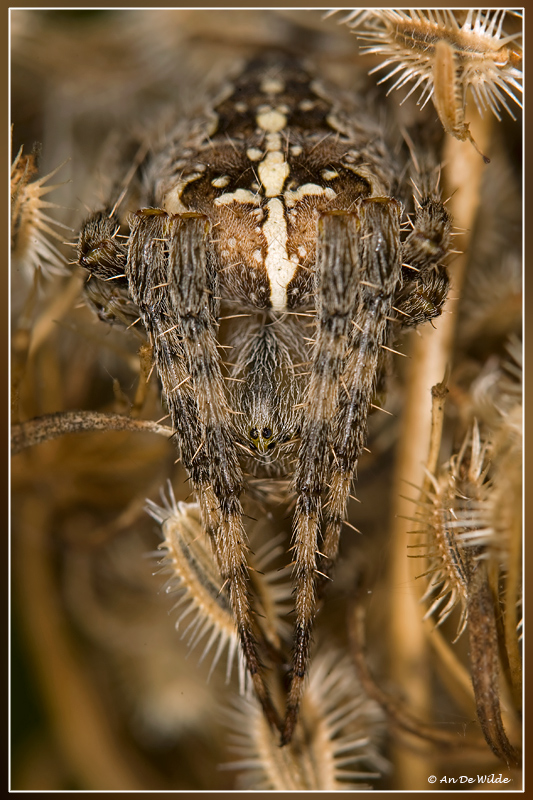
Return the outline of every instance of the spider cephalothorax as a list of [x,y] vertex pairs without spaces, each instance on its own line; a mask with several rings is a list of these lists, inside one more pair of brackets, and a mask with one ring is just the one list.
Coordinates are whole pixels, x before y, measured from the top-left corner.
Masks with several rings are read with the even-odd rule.
[[[275,51],[249,62],[210,104],[204,118],[178,124],[155,141],[138,171],[135,213],[128,218],[115,211],[116,198],[86,222],[79,237],[79,262],[89,270],[88,289],[101,317],[127,323],[138,316],[147,332],[183,464],[188,472],[216,557],[224,590],[228,593],[242,647],[257,695],[270,722],[280,729],[283,743],[291,739],[307,672],[312,625],[320,594],[334,562],[352,480],[365,443],[367,420],[392,338],[402,326],[421,323],[439,314],[447,292],[447,274],[441,263],[449,248],[450,220],[438,196],[431,158],[423,159],[424,170],[410,172],[422,195],[415,208],[410,233],[401,231],[402,208],[409,201],[402,188],[408,169],[391,154],[366,102],[325,86],[301,63]],[[241,502],[247,473],[287,485],[286,500],[293,502],[293,568],[295,591],[295,625],[290,687],[287,692],[285,720],[271,698],[264,675],[261,624],[252,616],[247,577],[246,533]],[[287,653],[280,653],[278,663],[288,662]],[[129,205],[127,191],[118,208]]]

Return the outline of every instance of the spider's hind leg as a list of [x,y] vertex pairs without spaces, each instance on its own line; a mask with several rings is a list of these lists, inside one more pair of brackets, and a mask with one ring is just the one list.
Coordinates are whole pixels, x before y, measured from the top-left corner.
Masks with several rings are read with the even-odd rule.
[[397,201],[388,198],[364,201],[361,207],[361,239],[360,243],[361,277],[358,305],[352,323],[350,339],[341,380],[338,409],[335,417],[332,470],[325,517],[325,532],[322,550],[324,557],[320,570],[328,576],[336,560],[341,527],[346,517],[347,502],[355,472],[366,441],[368,417],[381,374],[384,353],[383,348],[390,344],[392,329],[390,321],[394,295],[400,280],[400,258],[401,254],[399,231],[401,209]]
[[224,389],[216,338],[217,293],[214,261],[210,253],[206,217],[194,214],[170,216],[157,208],[138,211],[133,221],[126,270],[132,296],[138,306],[153,347],[157,367],[180,448],[182,463],[188,472],[201,508],[203,525],[211,540],[221,576],[221,591],[227,588],[239,638],[256,693],[271,724],[280,728],[278,716],[264,681],[256,645],[247,584],[247,548],[240,497],[243,487],[243,478],[235,447],[229,407]]
[[[307,668],[312,625],[316,607],[317,584],[326,578],[318,569],[328,569],[336,557],[339,530],[343,520],[351,482],[366,437],[366,421],[372,398],[381,346],[386,338],[387,320],[400,273],[399,203],[389,198],[362,200],[355,211],[324,214],[320,220],[317,248],[317,333],[312,362],[310,384],[296,479],[297,499],[294,532],[294,570],[296,582],[296,622],[292,677],[282,738],[283,743],[290,741],[295,726]],[[323,496],[327,485],[330,485],[325,521],[325,536],[319,548]]]

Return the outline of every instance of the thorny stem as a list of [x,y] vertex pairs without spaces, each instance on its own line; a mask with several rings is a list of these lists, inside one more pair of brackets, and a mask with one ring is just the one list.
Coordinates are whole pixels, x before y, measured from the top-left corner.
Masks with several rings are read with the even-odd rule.
[[520,755],[510,743],[502,724],[499,694],[498,645],[494,607],[494,600],[489,586],[486,563],[482,560],[478,560],[470,576],[467,599],[468,609],[471,671],[479,721],[487,742],[495,754],[510,766],[520,766]]
[[520,709],[522,702],[522,663],[518,643],[516,626],[517,622],[516,603],[521,576],[520,572],[521,550],[521,526],[519,520],[514,519],[512,527],[509,533],[509,547],[508,562],[504,600],[505,607],[504,614],[504,636],[509,666],[511,690],[516,707]]
[[83,411],[76,412],[60,412],[41,416],[25,422],[15,424],[12,428],[12,455],[17,454],[27,448],[69,433],[77,433],[90,431],[125,430],[153,433],[170,437],[172,433],[172,428],[147,420],[135,420],[122,415]]

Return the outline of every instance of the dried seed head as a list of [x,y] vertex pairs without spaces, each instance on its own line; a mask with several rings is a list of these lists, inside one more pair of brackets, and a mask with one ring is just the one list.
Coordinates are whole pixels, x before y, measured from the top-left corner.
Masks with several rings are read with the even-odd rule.
[[455,481],[450,471],[446,471],[440,479],[430,476],[431,488],[417,500],[417,515],[421,524],[420,530],[412,532],[427,537],[425,544],[411,546],[422,551],[414,557],[426,557],[428,565],[427,569],[416,577],[428,577],[427,589],[421,599],[423,603],[431,601],[423,619],[437,615],[437,626],[441,625],[449,616],[456,607],[460,606],[460,616],[456,639],[460,636],[465,628],[467,620],[467,603],[468,576],[470,568],[470,558],[458,538],[455,528],[456,520],[453,507],[455,496]]
[[477,490],[480,494],[468,524],[470,532],[466,531],[462,537],[465,543],[471,542],[484,548],[483,554],[505,570],[509,564],[510,553],[519,554],[522,524],[522,435],[523,419],[522,396],[522,345],[516,337],[511,337],[507,350],[510,356],[502,361],[491,358],[472,387],[471,394],[474,411],[481,420],[490,444],[486,451],[490,456],[490,465],[483,483]]
[[[229,682],[236,653],[239,659],[239,684],[241,693],[245,692],[247,676],[228,594],[221,587],[220,573],[209,541],[202,525],[200,506],[196,503],[176,502],[172,488],[169,482],[167,499],[162,492],[163,505],[159,506],[149,500],[147,507],[148,513],[161,524],[164,541],[158,546],[164,555],[159,573],[169,576],[164,588],[167,593],[179,592],[181,596],[174,608],[181,612],[176,624],[176,630],[187,620],[182,637],[189,637],[188,644],[191,649],[207,636],[200,662],[216,646],[208,678],[212,673],[226,647],[228,651],[226,677]],[[250,557],[251,577],[257,597],[258,611],[261,617],[259,624],[263,635],[275,648],[280,646],[280,637],[287,638],[290,634],[290,627],[285,618],[290,608],[291,586],[286,572],[275,570],[269,572],[268,568],[276,557],[280,546],[280,537],[275,537]]]
[[521,107],[522,84],[520,32],[508,35],[503,32],[503,24],[507,11],[503,9],[489,10],[471,9],[463,15],[458,11],[431,9],[377,9],[351,12],[342,21],[356,32],[360,39],[372,43],[362,48],[363,53],[385,56],[385,60],[370,72],[387,69],[387,73],[379,83],[395,78],[389,92],[413,84],[405,99],[420,88],[421,92],[418,102],[423,107],[431,97],[446,131],[461,140],[469,139],[475,145],[464,118],[468,89],[481,114],[488,107],[499,120],[502,106],[515,119],[509,100]]
[[43,177],[36,179],[37,172],[36,155],[24,156],[21,148],[14,159],[11,170],[11,237],[13,258],[19,263],[30,279],[34,270],[40,267],[45,275],[60,274],[68,274],[63,256],[49,239],[54,239],[60,242],[64,239],[52,226],[69,229],[47,215],[42,209],[58,208],[57,204],[46,201],[42,198],[60,185],[45,186],[46,182],[55,175],[62,165]]
[[[467,435],[460,450],[444,467],[439,478],[429,474],[429,488],[423,492],[417,503],[417,513],[428,539],[423,554],[428,558],[428,569],[422,574],[429,577],[428,587],[422,598],[422,602],[431,601],[424,620],[435,614],[439,615],[437,625],[441,625],[458,605],[461,610],[456,639],[463,633],[467,620],[467,603],[470,578],[474,560],[483,555],[482,549],[487,533],[484,523],[483,511],[490,485],[487,480],[487,443],[481,441],[478,424],[474,421],[471,434]],[[475,551],[467,545],[476,545]]]
[[[164,540],[158,547],[164,555],[159,573],[170,575],[163,589],[168,593],[179,592],[181,596],[174,608],[181,611],[176,624],[176,630],[188,618],[190,618],[181,637],[189,636],[188,645],[192,648],[203,638],[209,635],[200,660],[204,659],[213,646],[217,644],[209,675],[213,671],[225,648],[228,647],[227,676],[229,681],[235,656],[239,651],[236,630],[227,595],[221,591],[219,572],[201,522],[200,507],[195,503],[176,502],[172,489],[169,483],[169,498],[163,497],[163,505],[159,506],[148,500],[147,511],[161,524]],[[241,663],[239,673],[241,691],[244,691],[244,671]]]
[[499,378],[492,388],[493,413],[491,417],[491,473],[486,501],[483,506],[484,524],[487,534],[483,543],[487,548],[488,556],[504,567],[508,566],[509,554],[520,550],[522,523],[522,458],[523,418],[522,395],[522,347],[517,337],[512,337],[507,348],[509,356],[503,363]]
[[[511,379],[502,377],[497,394],[499,408],[493,398],[492,431],[490,439],[482,437],[476,420],[458,453],[451,458],[438,477],[430,475],[430,487],[417,502],[417,513],[429,541],[424,553],[429,560],[429,567],[423,574],[431,577],[422,601],[432,600],[426,618],[437,612],[439,626],[458,604],[462,609],[457,636],[461,634],[466,624],[466,608],[472,562],[478,559],[490,559],[498,569],[506,569],[521,540],[521,446],[522,414],[519,378],[520,346],[514,341],[509,350],[514,360],[507,365]],[[487,387],[495,393],[495,382],[493,378]]]
[[223,766],[227,769],[240,770],[239,785],[244,789],[277,790],[324,790],[369,789],[368,781],[387,770],[388,764],[378,752],[374,743],[379,736],[381,714],[377,705],[364,697],[349,659],[333,648],[318,654],[311,668],[308,686],[302,703],[299,724],[291,743],[280,749],[278,737],[265,721],[258,703],[253,699],[240,698],[227,714],[230,747],[237,759]]

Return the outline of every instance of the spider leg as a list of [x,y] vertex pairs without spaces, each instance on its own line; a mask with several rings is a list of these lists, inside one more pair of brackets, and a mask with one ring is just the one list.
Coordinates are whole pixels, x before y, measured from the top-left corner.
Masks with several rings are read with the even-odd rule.
[[[397,311],[399,324],[404,327],[418,325],[440,315],[447,293],[449,284],[446,268],[438,262],[448,253],[451,221],[442,203],[434,197],[427,197],[418,206],[412,233],[400,247],[402,271],[397,270],[398,253],[394,251],[394,243],[398,241],[397,232],[389,230],[385,219],[379,224],[366,222],[368,229],[387,236],[389,244],[388,262],[392,271],[388,275],[379,268],[378,259],[374,259],[373,253],[379,254],[371,236],[365,244],[366,255],[362,256],[362,272],[364,283],[361,294],[361,304],[352,333],[351,351],[348,355],[342,381],[346,391],[341,395],[336,425],[333,466],[325,518],[325,531],[317,590],[319,595],[336,560],[341,527],[346,515],[346,505],[353,476],[364,445],[369,407],[382,370],[380,364],[380,348],[389,344],[395,328],[386,322],[394,307]],[[367,284],[381,285],[382,289],[378,292]]]
[[78,263],[90,273],[84,284],[84,293],[87,300],[102,320],[112,324],[117,322],[125,326],[135,323],[139,317],[139,312],[130,297],[125,269],[127,258],[127,247],[120,243],[116,236],[120,226],[118,218],[106,210],[101,210],[92,214],[85,222],[80,232],[78,243]]
[[127,271],[130,289],[150,336],[173,426],[177,434],[183,463],[189,474],[201,507],[204,526],[212,541],[223,584],[229,588],[230,599],[243,651],[256,693],[271,724],[280,727],[280,722],[263,679],[255,641],[247,585],[246,535],[242,522],[242,511],[239,497],[243,487],[243,478],[231,433],[230,414],[225,395],[215,334],[216,296],[216,273],[207,243],[207,220],[201,215],[170,216],[155,208],[137,212],[132,224]]
[[295,726],[307,668],[312,625],[315,612],[318,545],[323,493],[329,476],[330,449],[332,438],[332,427],[338,403],[338,388],[358,297],[360,274],[359,251],[360,226],[359,211],[325,214],[319,219],[317,247],[317,327],[305,415],[302,430],[298,465],[295,477],[296,501],[294,529],[294,541],[295,611],[296,615],[291,683],[282,738],[283,745],[290,741]]
[[[350,349],[342,379],[345,390],[340,397],[335,433],[334,454],[325,521],[325,531],[317,590],[319,595],[336,560],[341,527],[346,515],[346,505],[352,480],[365,442],[368,412],[382,369],[380,364],[383,346],[387,347],[396,327],[389,324],[387,317],[394,316],[394,307],[400,326],[416,326],[439,315],[447,295],[449,283],[446,268],[438,262],[446,256],[449,248],[451,220],[443,204],[435,196],[427,197],[418,205],[412,232],[400,246],[394,213],[388,221],[386,211],[368,201],[366,211],[371,212],[363,226],[369,231],[363,244],[361,302],[355,321]],[[385,237],[387,252],[380,252],[377,238]],[[401,273],[398,267],[398,257],[402,265]]]
[[[382,367],[383,349],[390,342],[391,328],[389,321],[395,291],[400,280],[401,254],[399,234],[400,206],[394,199],[380,200],[366,200],[362,205],[362,230],[366,232],[361,238],[361,289],[342,379],[343,389],[340,394],[335,423],[332,466],[325,518],[325,530],[322,552],[324,557],[320,565],[323,575],[328,576],[336,560],[341,527],[346,517],[346,508],[351,485],[366,439],[368,416]],[[319,591],[323,586],[327,578],[320,576]]]
[[436,196],[427,196],[417,206],[412,231],[402,245],[402,280],[395,298],[394,307],[400,311],[402,325],[407,326],[416,326],[440,315],[446,298],[449,286],[447,269],[440,263],[449,252],[450,244],[451,219],[442,202]]

